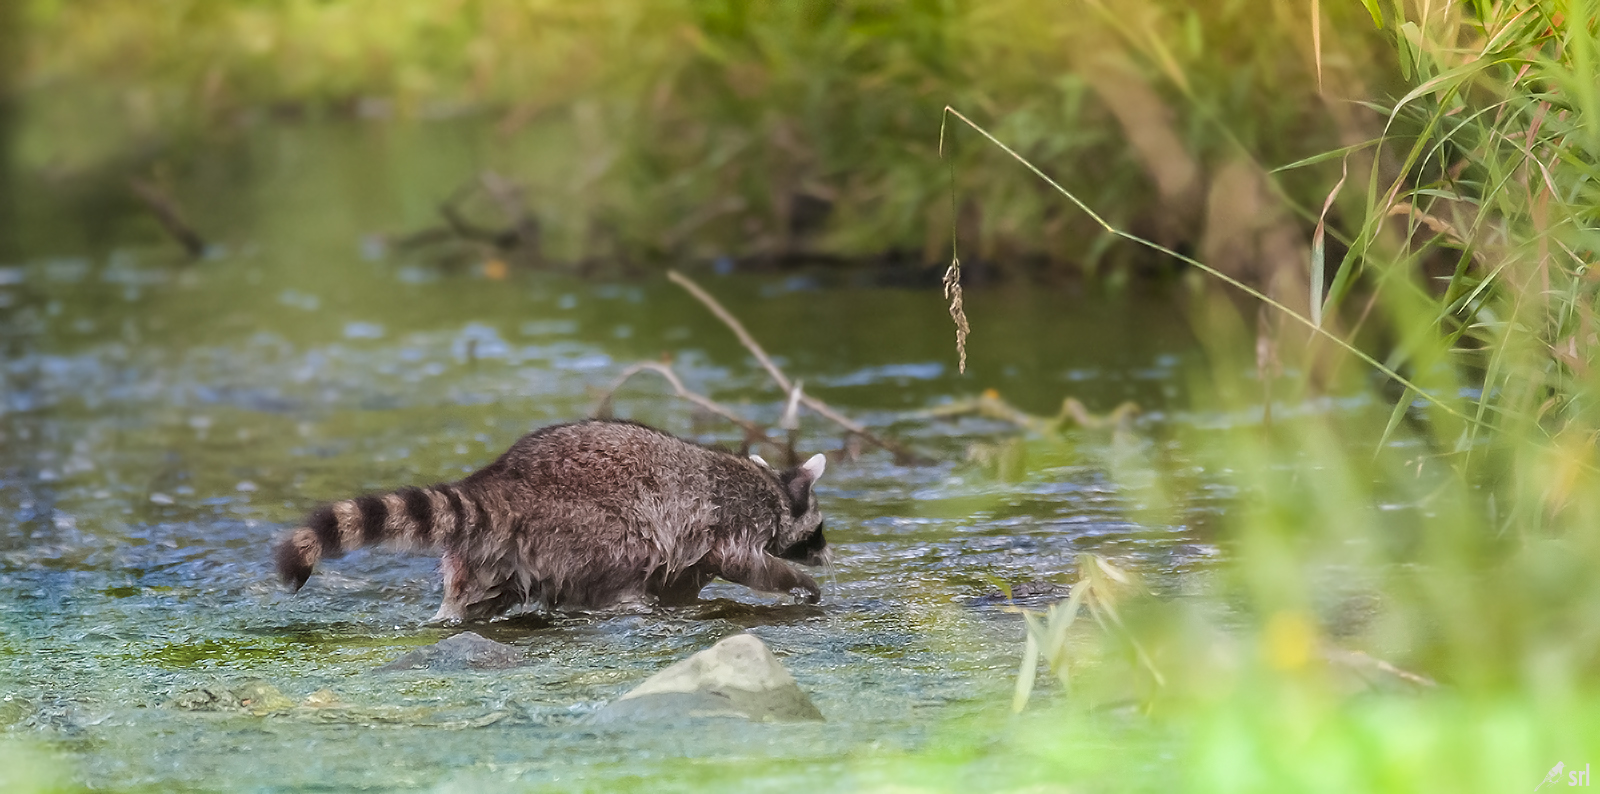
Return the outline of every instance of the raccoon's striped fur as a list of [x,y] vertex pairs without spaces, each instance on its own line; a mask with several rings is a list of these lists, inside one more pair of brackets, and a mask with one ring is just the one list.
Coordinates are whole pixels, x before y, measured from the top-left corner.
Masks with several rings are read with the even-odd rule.
[[760,459],[704,447],[639,424],[614,421],[587,421],[544,428],[523,437],[495,462],[460,481],[340,501],[318,509],[276,545],[276,559],[281,578],[296,591],[308,580],[317,561],[363,546],[378,545],[441,553],[445,600],[434,620],[447,622],[492,617],[519,603],[539,601],[551,608],[586,608],[652,598],[671,603],[691,602],[714,576],[762,591],[797,594],[813,604],[821,598],[817,583],[784,560],[819,566],[831,558],[812,486],[824,471],[825,457],[817,455],[798,468],[777,472]]

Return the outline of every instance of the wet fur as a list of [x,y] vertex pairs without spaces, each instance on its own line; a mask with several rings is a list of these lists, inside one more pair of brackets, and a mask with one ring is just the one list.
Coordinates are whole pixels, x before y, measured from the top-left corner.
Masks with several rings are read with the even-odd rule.
[[320,508],[278,542],[274,553],[281,578],[295,591],[305,584],[319,559],[373,544],[442,553],[445,599],[434,620],[451,622],[491,617],[525,602],[541,602],[551,608],[593,608],[652,599],[666,603],[690,602],[716,576],[760,591],[792,593],[814,604],[821,598],[816,581],[784,560],[818,566],[830,558],[812,486],[824,467],[820,454],[801,467],[777,472],[760,460],[697,445],[643,425],[611,421],[592,421],[546,427],[523,437],[495,462],[460,481],[341,501]]

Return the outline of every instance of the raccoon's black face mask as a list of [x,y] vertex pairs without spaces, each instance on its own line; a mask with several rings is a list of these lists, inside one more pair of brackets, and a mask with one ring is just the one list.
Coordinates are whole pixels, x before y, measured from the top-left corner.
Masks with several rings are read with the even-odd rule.
[[783,559],[814,567],[823,565],[830,561],[831,553],[824,535],[824,522],[819,522],[814,532],[790,546],[777,555]]

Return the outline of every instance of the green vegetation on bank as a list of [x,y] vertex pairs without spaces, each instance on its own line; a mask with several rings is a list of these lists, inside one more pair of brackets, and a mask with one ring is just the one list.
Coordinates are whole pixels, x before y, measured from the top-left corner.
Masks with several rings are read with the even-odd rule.
[[[152,159],[181,167],[186,146],[227,139],[252,125],[309,118],[364,118],[375,124],[471,114],[495,126],[505,147],[546,135],[564,157],[517,164],[509,175],[528,184],[554,258],[864,257],[897,256],[923,265],[946,257],[949,175],[935,152],[942,107],[965,109],[1031,159],[1046,165],[1116,223],[1195,250],[1225,248],[1242,212],[1281,216],[1290,235],[1303,240],[1338,164],[1268,177],[1271,168],[1376,135],[1382,117],[1351,102],[1385,97],[1400,75],[1365,10],[1351,4],[1322,4],[1320,93],[1310,5],[1294,2],[1133,3],[922,0],[904,3],[597,2],[377,0],[250,2],[174,0],[153,6],[96,0],[25,0],[24,118],[16,155],[25,169],[52,174],[145,170]],[[1118,245],[1038,185],[1014,179],[993,151],[962,140],[952,158],[970,264],[1008,270],[1097,271],[1152,260]]]

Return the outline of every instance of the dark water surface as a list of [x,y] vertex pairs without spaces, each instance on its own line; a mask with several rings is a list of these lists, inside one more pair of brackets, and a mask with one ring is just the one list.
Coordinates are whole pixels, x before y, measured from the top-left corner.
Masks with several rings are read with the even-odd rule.
[[[1021,623],[1003,610],[993,582],[1071,582],[1076,553],[1102,553],[1169,585],[1215,553],[1194,526],[1140,526],[1106,472],[1109,431],[1070,431],[1061,440],[1026,439],[1013,427],[986,419],[933,420],[918,413],[993,387],[1023,409],[1049,415],[1069,395],[1102,412],[1128,399],[1145,407],[1130,442],[1160,451],[1163,425],[1180,420],[1190,339],[1168,301],[1015,286],[970,292],[972,370],[956,374],[950,322],[935,285],[880,287],[881,279],[813,271],[699,276],[810,392],[937,459],[933,466],[901,467],[882,451],[831,463],[818,491],[837,556],[820,607],[795,606],[719,582],[696,608],[510,619],[475,629],[526,649],[533,662],[512,672],[371,674],[373,669],[452,630],[420,627],[441,599],[435,560],[374,549],[324,563],[303,592],[289,597],[273,579],[267,547],[274,535],[323,500],[455,478],[489,461],[526,430],[587,415],[599,391],[629,362],[669,356],[689,386],[765,421],[775,420],[783,399],[725,328],[659,275],[605,283],[530,271],[491,279],[478,262],[451,271],[386,250],[367,235],[420,223],[453,180],[485,165],[481,151],[445,132],[391,150],[367,145],[379,131],[278,131],[201,169],[179,189],[220,240],[215,257],[185,265],[139,216],[118,216],[87,232],[65,204],[30,208],[54,232],[25,234],[36,254],[0,264],[0,626],[0,729],[57,750],[75,778],[98,787],[221,790],[689,786],[705,763],[749,769],[752,789],[849,788],[855,760],[921,747],[931,732],[974,709],[1003,707],[1020,653]],[[583,717],[663,666],[745,629],[769,643],[829,719],[821,725],[707,724],[692,731],[582,725]],[[734,428],[696,415],[647,374],[619,395],[616,412],[706,442],[738,443]],[[170,704],[183,691],[261,678],[301,704],[275,715],[192,712]],[[801,452],[837,450],[838,430],[808,416]],[[1222,500],[1199,478],[1190,502],[1197,521]],[[391,160],[425,152],[427,165],[397,173]],[[219,173],[250,176],[226,191]]]

